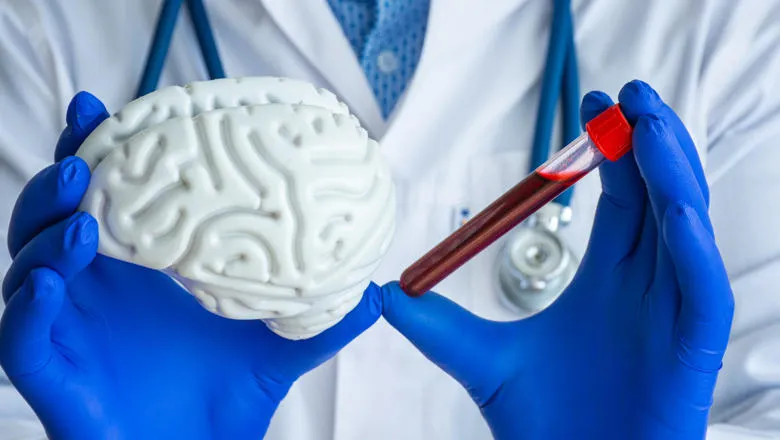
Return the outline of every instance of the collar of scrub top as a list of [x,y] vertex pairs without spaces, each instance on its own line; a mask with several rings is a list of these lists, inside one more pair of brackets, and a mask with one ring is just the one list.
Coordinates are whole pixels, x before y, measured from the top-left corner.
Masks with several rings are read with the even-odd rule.
[[[579,80],[570,0],[553,0],[553,16],[551,21],[549,41],[534,135],[530,167],[532,171],[549,159],[552,133],[558,101],[562,100],[562,112],[563,146],[577,138],[580,134],[579,117]],[[140,97],[156,89],[170,44],[172,36],[183,0],[164,0],[150,50],[136,96]],[[210,79],[224,78],[225,74],[208,17],[202,0],[186,0],[189,13]],[[573,189],[569,188],[554,201],[564,207],[569,207]]]

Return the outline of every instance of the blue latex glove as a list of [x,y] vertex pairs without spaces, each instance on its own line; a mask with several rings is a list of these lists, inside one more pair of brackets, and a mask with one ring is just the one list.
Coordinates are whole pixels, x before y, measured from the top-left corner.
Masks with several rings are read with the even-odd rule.
[[337,351],[375,322],[381,312],[379,287],[371,284],[359,305],[337,325],[314,338],[301,341],[288,341],[270,332],[262,322],[224,319],[207,311],[164,274],[96,254],[98,236],[97,223],[89,214],[75,212],[91,178],[88,166],[72,155],[88,133],[108,116],[102,104],[90,94],[79,93],[68,108],[67,124],[56,149],[56,163],[33,178],[19,197],[11,220],[8,243],[14,260],[2,287],[7,306],[0,325],[0,362],[13,383],[30,404],[53,439],[261,439],[277,406],[296,379],[333,356]]
[[[694,145],[680,120],[647,84],[634,80],[620,92],[620,104],[629,121],[635,124],[633,154],[601,166],[602,191],[589,246],[575,279],[552,306],[537,315],[515,322],[499,323],[481,319],[433,292],[415,299],[405,296],[395,283],[383,288],[383,315],[430,359],[463,385],[480,408],[497,439],[704,439],[713,391],[729,335],[733,311],[733,299],[727,275],[715,243],[708,214],[708,189]],[[581,108],[583,121],[588,121],[613,103],[603,92],[586,95]]]

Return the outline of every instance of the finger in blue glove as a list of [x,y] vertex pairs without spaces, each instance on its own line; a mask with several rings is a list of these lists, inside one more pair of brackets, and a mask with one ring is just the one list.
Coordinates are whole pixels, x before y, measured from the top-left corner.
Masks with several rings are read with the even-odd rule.
[[[634,153],[601,167],[602,191],[588,249],[574,280],[551,307],[522,321],[500,323],[483,320],[436,293],[409,299],[394,282],[383,287],[383,316],[430,359],[467,388],[497,439],[644,438],[684,439],[704,438],[715,380],[728,339],[733,311],[733,299],[726,272],[717,248],[707,212],[708,190],[694,144],[678,117],[647,84],[637,80],[625,85],[620,94],[620,107],[635,125]],[[607,95],[598,92],[586,95],[581,110],[583,123],[613,104]]]
[[97,230],[94,218],[76,211],[90,180],[89,169],[81,159],[72,156],[89,133],[108,115],[102,104],[93,96],[80,92],[69,105],[66,128],[59,139],[56,156],[58,162],[35,176],[21,193],[10,222],[9,246],[15,258],[3,284],[7,307],[0,322],[0,364],[43,423],[50,437],[62,439],[106,438],[116,437],[152,439],[189,438],[261,438],[276,408],[295,380],[331,357],[376,321],[381,311],[379,287],[371,283],[357,307],[333,327],[307,341],[288,341],[269,331],[262,322],[231,320],[207,312],[193,297],[163,273],[97,255]]

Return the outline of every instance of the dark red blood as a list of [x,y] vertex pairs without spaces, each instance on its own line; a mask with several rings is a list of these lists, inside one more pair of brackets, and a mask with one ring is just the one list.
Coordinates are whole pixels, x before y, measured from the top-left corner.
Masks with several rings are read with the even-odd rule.
[[551,179],[534,172],[495,201],[404,271],[400,280],[400,286],[409,296],[420,296],[429,290],[488,246],[556,197],[586,174],[580,173],[568,176],[556,175]]

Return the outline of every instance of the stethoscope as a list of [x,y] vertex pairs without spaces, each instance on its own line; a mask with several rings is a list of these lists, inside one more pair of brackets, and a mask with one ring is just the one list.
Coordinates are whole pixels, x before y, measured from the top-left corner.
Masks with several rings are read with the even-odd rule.
[[[574,188],[570,188],[520,225],[505,244],[498,258],[496,279],[504,305],[523,313],[535,313],[549,306],[560,294],[573,278],[579,263],[574,254],[561,237],[560,229],[571,221],[572,213],[570,205]],[[548,159],[551,153],[550,144],[558,99],[562,100],[562,121],[563,141],[561,145],[566,145],[580,135],[579,114],[579,81],[570,0],[554,0],[554,5],[549,44],[533,141],[530,170],[534,170]]]
[[[545,308],[554,301],[571,280],[578,266],[578,261],[571,250],[561,238],[560,229],[571,221],[571,208],[572,188],[540,210],[515,230],[499,254],[495,277],[502,301],[506,306],[521,313],[535,313]],[[579,83],[570,0],[554,0],[554,5],[551,32],[533,141],[530,170],[534,170],[548,159],[551,153],[550,145],[558,100],[562,100],[563,146],[579,136]],[[164,0],[136,97],[139,97],[156,90],[183,0]],[[206,67],[210,79],[225,78],[225,73],[202,0],[186,0],[189,13]]]

